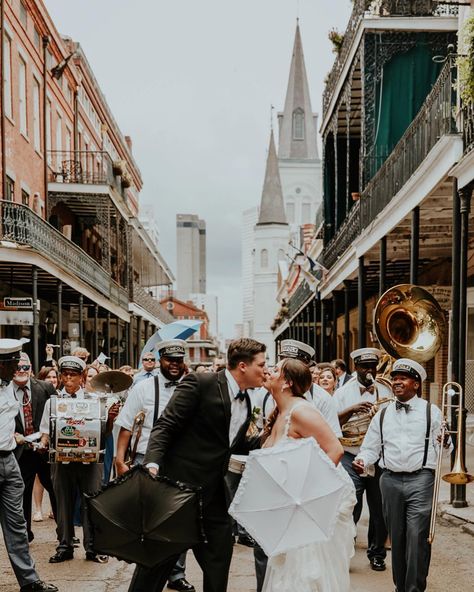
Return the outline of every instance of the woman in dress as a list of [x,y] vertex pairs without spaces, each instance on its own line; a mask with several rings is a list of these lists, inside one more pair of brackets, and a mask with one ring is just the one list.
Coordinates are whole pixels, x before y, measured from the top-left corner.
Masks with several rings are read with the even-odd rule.
[[337,377],[335,369],[331,364],[325,363],[323,364],[319,364],[320,372],[318,382],[318,384],[332,396],[336,388],[337,382]]
[[356,501],[353,483],[339,462],[343,454],[343,447],[317,409],[304,399],[304,393],[308,390],[312,380],[311,373],[304,363],[295,359],[285,359],[280,362],[269,375],[265,386],[271,393],[276,403],[276,407],[267,424],[262,435],[262,447],[266,448],[281,445],[289,439],[295,439],[313,437],[327,456],[336,466],[346,485],[345,491],[338,512],[337,520],[333,536],[326,542],[310,544],[270,558],[268,563],[263,592],[343,592],[350,592],[349,564],[354,552],[355,527],[352,518],[352,511]]

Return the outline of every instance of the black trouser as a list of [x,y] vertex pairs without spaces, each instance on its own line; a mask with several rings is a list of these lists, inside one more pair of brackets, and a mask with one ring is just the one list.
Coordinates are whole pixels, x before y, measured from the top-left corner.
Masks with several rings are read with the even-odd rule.
[[382,472],[378,464],[375,467],[375,477],[363,477],[356,472],[352,466],[355,455],[345,451],[341,461],[343,466],[350,476],[353,482],[356,492],[357,503],[354,508],[353,518],[356,525],[359,520],[363,505],[363,495],[365,490],[369,509],[368,547],[367,554],[369,560],[375,558],[385,559],[386,555],[385,542],[387,538],[387,530],[383,515],[382,500],[379,483]]
[[[192,549],[196,559],[203,572],[203,592],[224,592],[227,588],[229,570],[232,556],[233,545],[232,536],[232,524],[226,508],[224,492],[220,496],[216,496],[203,510],[203,524],[207,539],[207,543],[200,543]],[[159,592],[163,589],[179,556],[175,554],[164,564],[152,569],[137,567],[135,571],[128,592]]]
[[57,501],[57,534],[59,543],[57,549],[59,551],[74,551],[73,539],[74,535],[74,513],[77,493],[79,489],[81,497],[81,508],[83,531],[83,545],[86,552],[94,552],[92,542],[91,529],[84,501],[83,494],[91,495],[100,490],[103,470],[103,465],[98,463],[85,464],[76,462],[67,464],[57,463],[52,469],[52,479]]
[[392,573],[397,592],[424,592],[426,588],[426,581],[430,564],[431,546],[428,542],[434,481],[434,472],[428,468],[415,473],[393,473],[385,470],[380,480],[383,503],[383,510],[391,539],[392,549]]
[[33,489],[36,475],[38,475],[39,480],[49,495],[53,514],[55,519],[57,518],[57,507],[55,494],[51,477],[51,467],[47,460],[47,454],[40,453],[25,447],[18,461],[25,488],[23,498],[23,507],[27,528],[28,534],[31,535],[32,499]]

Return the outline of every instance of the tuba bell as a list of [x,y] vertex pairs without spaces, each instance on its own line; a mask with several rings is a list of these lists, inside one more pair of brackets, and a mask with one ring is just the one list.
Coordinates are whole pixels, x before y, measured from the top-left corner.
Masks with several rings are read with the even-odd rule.
[[386,291],[379,299],[374,310],[374,329],[380,343],[388,354],[395,358],[409,358],[420,363],[426,362],[436,355],[443,342],[446,332],[446,322],[444,313],[437,301],[427,290],[412,284],[402,284],[393,287]]

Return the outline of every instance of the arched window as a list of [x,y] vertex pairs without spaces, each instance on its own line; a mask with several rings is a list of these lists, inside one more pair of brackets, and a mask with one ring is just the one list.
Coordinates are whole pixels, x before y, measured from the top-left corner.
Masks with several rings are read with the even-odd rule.
[[304,112],[301,108],[297,108],[293,113],[293,140],[304,140]]
[[268,266],[268,250],[266,249],[262,249],[260,253],[260,264],[261,268],[267,268]]

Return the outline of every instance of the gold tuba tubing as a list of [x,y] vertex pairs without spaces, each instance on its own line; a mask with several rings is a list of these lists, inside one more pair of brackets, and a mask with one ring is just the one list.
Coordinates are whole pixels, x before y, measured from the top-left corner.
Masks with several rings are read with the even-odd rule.
[[[474,480],[474,476],[468,473],[463,461],[464,453],[464,444],[465,440],[464,435],[463,417],[464,403],[464,393],[460,384],[456,382],[449,382],[443,385],[441,415],[442,413],[442,424],[440,436],[441,441],[435,473],[435,477],[428,542],[432,544],[434,539],[441,478],[448,483],[457,485],[470,483]],[[441,476],[442,451],[442,447],[446,432],[452,434],[456,434],[456,451],[455,458],[451,472]],[[448,417],[451,409],[458,408],[457,430],[448,430]],[[458,397],[458,404],[452,404],[452,398],[457,395]]]

